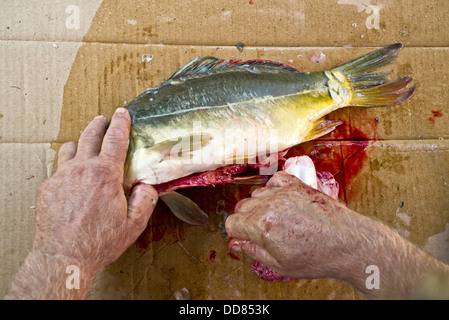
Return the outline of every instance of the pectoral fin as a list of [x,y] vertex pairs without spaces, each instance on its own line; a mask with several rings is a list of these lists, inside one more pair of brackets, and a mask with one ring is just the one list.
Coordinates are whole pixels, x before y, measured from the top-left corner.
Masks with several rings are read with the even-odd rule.
[[179,137],[177,141],[173,141],[171,140],[160,143],[154,145],[149,148],[152,151],[156,151],[162,154],[164,158],[169,157],[189,158],[193,151],[200,149],[209,144],[212,139],[211,135],[208,133],[203,133],[199,134],[195,134],[184,136]]
[[158,196],[163,200],[163,201],[170,209],[176,217],[187,223],[194,225],[204,225],[208,223],[209,219],[208,215],[201,210],[194,202],[185,196],[177,192],[171,191],[172,192],[163,193]]

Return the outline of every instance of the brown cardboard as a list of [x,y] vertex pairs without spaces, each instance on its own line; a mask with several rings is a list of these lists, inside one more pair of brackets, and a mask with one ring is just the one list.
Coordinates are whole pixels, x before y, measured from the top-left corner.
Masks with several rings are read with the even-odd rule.
[[[32,0],[25,5],[6,3],[0,17],[3,23],[11,28],[1,28],[0,33],[1,39],[18,40],[59,41],[63,40],[78,41],[89,30],[83,40],[88,42],[127,43],[177,45],[212,45],[233,46],[239,42],[250,46],[315,47],[351,46],[364,47],[378,46],[400,41],[412,47],[443,47],[448,45],[448,37],[442,34],[449,11],[445,0],[420,1],[370,0],[317,0],[309,1],[287,0],[238,0],[228,1],[224,0],[210,1],[199,0],[183,1],[169,0],[161,1],[142,1],[130,3],[122,1],[72,1],[64,0],[56,2]],[[72,14],[65,14],[68,6],[78,6],[81,19],[78,29],[66,30],[66,20]],[[377,9],[380,14],[377,22],[373,15]],[[93,28],[88,24],[94,15]]]
[[[317,167],[335,174],[341,185],[340,199],[356,211],[384,222],[415,244],[443,261],[449,261],[449,167],[449,133],[445,121],[448,115],[448,34],[444,27],[449,7],[444,0],[420,1],[367,0],[265,1],[116,1],[27,1],[27,6],[3,3],[0,18],[0,96],[4,99],[0,105],[0,203],[0,294],[4,294],[32,244],[34,227],[34,209],[38,185],[53,172],[56,152],[63,142],[77,139],[88,122],[99,113],[110,117],[114,109],[124,105],[147,88],[158,84],[195,56],[213,55],[222,58],[278,60],[308,72],[331,67],[393,42],[402,41],[405,45],[396,64],[394,75],[409,75],[414,77],[419,86],[414,98],[400,106],[388,108],[348,108],[329,115],[329,119],[342,119],[347,123],[329,136],[306,144],[292,151],[291,156],[304,151],[319,156]],[[176,220],[160,202],[142,236],[123,256],[100,274],[91,293],[91,299],[174,299],[175,290],[187,288],[192,299],[363,299],[350,287],[337,280],[312,280],[298,279],[288,283],[269,283],[256,278],[250,271],[251,259],[241,254],[230,254],[220,228],[224,212],[229,213],[240,197],[255,188],[228,185],[181,191],[200,205],[212,218],[207,228],[190,226]],[[80,25],[72,19],[77,6],[79,11]],[[241,53],[234,45],[240,42],[245,45]]]

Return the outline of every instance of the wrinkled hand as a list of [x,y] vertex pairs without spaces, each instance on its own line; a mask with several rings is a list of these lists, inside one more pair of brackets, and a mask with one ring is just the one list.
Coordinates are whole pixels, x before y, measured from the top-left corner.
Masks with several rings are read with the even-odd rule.
[[319,278],[340,277],[348,255],[354,253],[358,239],[351,230],[356,230],[354,225],[362,216],[352,211],[336,200],[308,186],[297,178],[285,172],[279,171],[270,179],[265,187],[255,190],[250,198],[240,200],[235,209],[235,213],[226,219],[226,230],[232,239],[229,245],[231,250],[246,253],[256,260],[269,267],[282,276],[297,278]]
[[89,124],[80,137],[78,145],[72,142],[62,144],[58,156],[58,169],[54,175],[42,183],[39,189],[36,211],[36,231],[33,250],[38,250],[44,254],[68,256],[88,265],[96,270],[100,270],[118,258],[137,238],[143,231],[152,213],[158,197],[157,193],[152,186],[139,184],[134,187],[128,201],[125,195],[123,185],[124,167],[131,120],[127,109],[119,108],[114,115],[106,133],[107,119],[102,116],[97,117]]

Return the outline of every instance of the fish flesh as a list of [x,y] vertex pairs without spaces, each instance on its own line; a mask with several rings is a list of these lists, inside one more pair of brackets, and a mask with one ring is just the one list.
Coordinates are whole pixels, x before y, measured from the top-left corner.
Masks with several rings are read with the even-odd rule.
[[298,178],[311,187],[318,190],[323,193],[335,199],[338,199],[339,189],[339,185],[332,174],[326,171],[322,172],[318,172],[315,170],[315,166],[311,158],[307,156],[292,157],[287,159],[284,164],[282,170]]
[[331,132],[343,122],[324,118],[328,113],[347,106],[369,107],[374,106],[393,106],[408,100],[414,93],[417,87],[409,75],[389,80],[390,71],[382,71],[383,67],[393,62],[402,46],[400,42],[369,53],[355,60],[325,71],[313,72],[301,72],[290,66],[278,62],[262,60],[224,60],[209,56],[193,59],[160,85],[149,89],[128,104],[127,108],[132,118],[129,147],[125,168],[125,189],[129,190],[134,184],[143,183],[154,185],[163,200],[176,216],[189,223],[201,225],[208,222],[208,216],[189,199],[173,190],[186,187],[213,185],[241,181],[248,178],[236,175],[249,169],[258,170],[263,175],[267,175],[267,167],[273,173],[274,164],[293,146],[315,139]]

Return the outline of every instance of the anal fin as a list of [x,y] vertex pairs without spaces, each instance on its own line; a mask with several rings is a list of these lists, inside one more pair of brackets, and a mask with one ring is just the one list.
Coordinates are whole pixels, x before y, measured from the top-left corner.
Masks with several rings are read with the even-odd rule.
[[322,118],[313,123],[312,125],[312,129],[310,130],[308,134],[303,141],[303,142],[310,141],[316,139],[333,131],[338,126],[345,123],[343,122],[345,121],[333,120],[326,120]]
[[205,225],[209,222],[209,218],[207,214],[199,208],[200,207],[187,197],[177,192],[172,191],[170,192],[163,193],[159,195],[162,200],[170,209],[176,217],[187,223],[194,225]]

